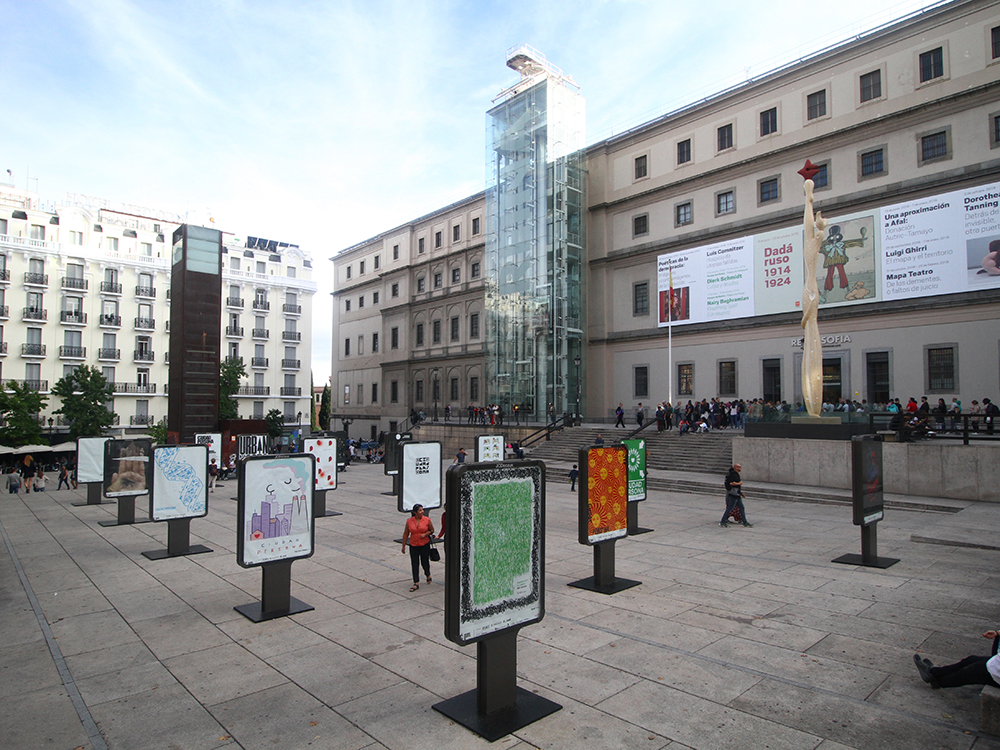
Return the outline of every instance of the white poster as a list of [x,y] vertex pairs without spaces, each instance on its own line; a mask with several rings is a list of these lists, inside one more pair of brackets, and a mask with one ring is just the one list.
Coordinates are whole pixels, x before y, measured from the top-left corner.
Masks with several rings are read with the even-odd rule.
[[697,323],[752,316],[754,312],[754,291],[753,276],[754,245],[752,237],[743,237],[679,253],[661,255],[658,259],[659,325]]
[[111,438],[103,437],[77,438],[77,479],[79,483],[104,482],[104,443]]
[[150,501],[150,517],[155,521],[163,521],[180,518],[203,517],[208,513],[208,447],[203,445],[163,446],[154,448],[152,466],[153,471],[152,494]]
[[335,490],[337,486],[338,473],[337,464],[337,456],[338,446],[336,438],[307,438],[302,441],[302,452],[316,456],[315,490]]
[[241,461],[251,456],[267,454],[268,450],[268,436],[261,434],[245,434],[237,436],[238,456]]
[[209,461],[214,458],[219,465],[224,463],[223,458],[220,454],[220,448],[222,444],[222,435],[219,433],[203,433],[201,434],[195,434],[195,444],[204,445],[208,447],[209,454],[208,455]]
[[303,454],[289,454],[280,456],[262,456],[249,458],[241,465],[239,518],[242,527],[238,536],[238,563],[245,567],[278,560],[292,559],[310,556],[313,551],[312,505],[314,458]]
[[419,504],[428,510],[442,507],[442,461],[441,444],[437,442],[407,442],[402,444],[401,491],[399,506],[400,512],[410,512],[415,505]]
[[481,462],[500,462],[504,460],[505,456],[505,444],[503,435],[477,435],[476,461]]

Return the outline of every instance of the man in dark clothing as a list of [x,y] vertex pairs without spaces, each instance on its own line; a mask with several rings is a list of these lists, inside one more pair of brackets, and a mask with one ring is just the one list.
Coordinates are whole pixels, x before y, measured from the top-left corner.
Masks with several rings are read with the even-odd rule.
[[998,418],[1000,418],[1000,408],[993,404],[989,398],[983,398],[983,413],[985,416],[986,430],[987,434],[991,435],[994,434],[994,428]]
[[621,402],[616,409],[616,418],[615,427],[622,426],[620,427],[625,428],[624,419],[624,415],[625,413]]
[[742,481],[739,473],[742,468],[740,464],[734,464],[725,479],[726,497],[726,509],[719,526],[725,528],[729,528],[728,519],[734,508],[738,508],[743,526],[748,528],[753,526],[748,521],[743,501],[742,485]]
[[991,656],[969,656],[954,664],[939,667],[933,666],[930,660],[923,659],[916,653],[913,658],[922,679],[933,688],[947,688],[968,685],[988,685],[1000,688],[1000,659],[997,655],[1000,636],[996,630],[983,633],[983,638],[993,638]]

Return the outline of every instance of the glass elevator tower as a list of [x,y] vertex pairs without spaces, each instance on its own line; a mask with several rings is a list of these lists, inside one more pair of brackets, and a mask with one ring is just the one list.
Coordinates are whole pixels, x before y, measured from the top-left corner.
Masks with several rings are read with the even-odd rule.
[[487,117],[486,258],[486,403],[499,403],[508,416],[516,404],[526,419],[544,420],[550,403],[558,415],[584,410],[582,382],[587,368],[583,346],[585,253],[584,148],[585,105],[576,84],[531,47],[520,45],[507,52],[507,65],[521,74],[521,82],[500,93]]

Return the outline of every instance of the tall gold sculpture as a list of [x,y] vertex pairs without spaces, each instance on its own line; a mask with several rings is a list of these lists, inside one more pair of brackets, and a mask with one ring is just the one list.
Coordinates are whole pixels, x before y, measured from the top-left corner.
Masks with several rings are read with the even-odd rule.
[[821,416],[822,400],[822,349],[818,326],[818,315],[819,297],[816,267],[824,232],[829,223],[819,213],[813,214],[813,193],[814,183],[812,179],[820,169],[807,160],[805,166],[799,172],[804,178],[805,203],[804,214],[804,268],[805,274],[802,305],[803,350],[802,373],[802,390],[805,409],[810,416],[817,417]]

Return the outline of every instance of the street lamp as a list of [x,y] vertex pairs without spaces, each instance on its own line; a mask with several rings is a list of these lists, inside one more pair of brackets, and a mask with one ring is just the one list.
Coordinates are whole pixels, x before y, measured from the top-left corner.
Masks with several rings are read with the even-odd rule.
[[581,392],[580,369],[582,360],[578,353],[574,358],[574,362],[576,369],[576,423],[578,427],[582,421],[580,411]]
[[433,419],[436,423],[438,419],[437,405],[439,394],[438,368],[433,368],[432,375],[433,373],[433,386],[432,384],[433,392],[434,408]]
[[49,431],[50,439],[50,443],[51,445],[53,431],[54,419],[53,417],[49,417],[48,420]]

